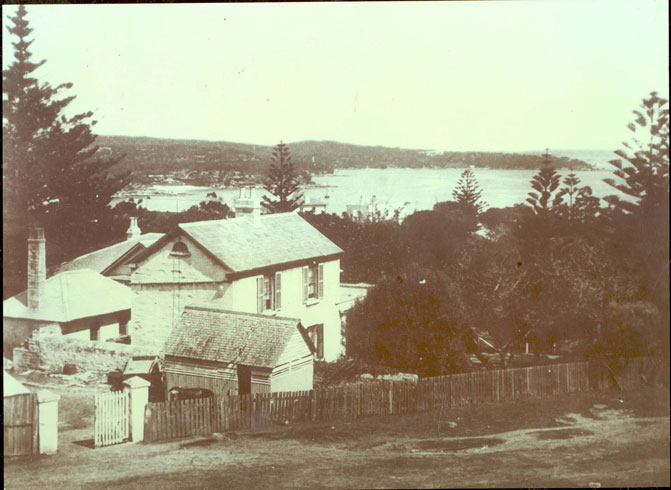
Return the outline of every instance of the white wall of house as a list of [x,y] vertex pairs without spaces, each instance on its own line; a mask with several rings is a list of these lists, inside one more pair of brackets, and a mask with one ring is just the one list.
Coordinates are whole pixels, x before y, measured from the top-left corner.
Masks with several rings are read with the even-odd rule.
[[296,330],[285,347],[270,375],[270,392],[311,390],[313,387],[313,356],[298,328]]
[[[303,303],[303,267],[295,267],[281,271],[281,308],[263,311],[264,314],[274,314],[285,317],[298,318],[305,327],[323,323],[324,327],[324,361],[335,361],[344,351],[339,310],[336,305],[340,298],[340,261],[338,259],[323,262],[323,298],[310,298],[307,302]],[[237,311],[251,313],[257,313],[257,280],[263,275],[257,275],[234,280],[218,303],[222,307]]]

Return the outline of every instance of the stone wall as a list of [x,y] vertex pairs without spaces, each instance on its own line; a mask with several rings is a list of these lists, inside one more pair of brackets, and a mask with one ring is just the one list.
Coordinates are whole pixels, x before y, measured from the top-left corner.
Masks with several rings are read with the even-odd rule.
[[183,284],[178,286],[173,284],[132,284],[132,316],[129,325],[129,332],[132,344],[144,347],[154,354],[161,352],[164,344],[172,329],[173,325],[177,324],[185,305],[211,301],[218,289],[218,284]]
[[22,372],[30,369],[43,371],[48,373],[61,374],[65,364],[71,364],[75,366],[78,373],[84,373],[91,378],[102,378],[110,371],[117,369],[123,369],[129,357],[146,353],[137,347],[109,342],[105,343],[98,343],[54,335],[40,335],[36,334],[27,343],[25,347],[15,349],[13,367],[15,371]]

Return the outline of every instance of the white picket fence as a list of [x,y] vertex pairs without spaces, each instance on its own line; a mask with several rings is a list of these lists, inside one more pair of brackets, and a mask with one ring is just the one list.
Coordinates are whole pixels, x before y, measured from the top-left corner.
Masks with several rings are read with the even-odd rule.
[[95,447],[101,447],[124,442],[129,439],[130,415],[129,393],[119,391],[99,394],[95,395],[95,402],[94,439]]

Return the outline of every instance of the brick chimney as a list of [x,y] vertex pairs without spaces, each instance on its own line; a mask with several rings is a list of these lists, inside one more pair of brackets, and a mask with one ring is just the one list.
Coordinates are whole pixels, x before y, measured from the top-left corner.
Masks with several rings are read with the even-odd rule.
[[126,232],[128,240],[135,239],[139,238],[142,233],[137,223],[138,219],[137,217],[130,217],[130,225]]
[[239,197],[234,202],[234,209],[235,217],[248,217],[252,218],[255,224],[259,223],[261,212],[260,205],[256,197],[255,187],[241,187]]
[[44,301],[44,295],[46,279],[46,242],[43,229],[38,227],[31,227],[28,242],[28,276],[27,303],[30,310],[38,310]]

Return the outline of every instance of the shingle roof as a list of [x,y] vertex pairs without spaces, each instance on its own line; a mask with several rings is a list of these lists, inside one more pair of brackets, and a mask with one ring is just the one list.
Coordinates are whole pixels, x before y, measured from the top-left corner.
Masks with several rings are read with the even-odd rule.
[[298,328],[299,320],[295,319],[219,310],[207,307],[187,306],[178,324],[173,330],[166,343],[165,355],[212,361],[230,362],[252,366],[273,368],[285,347]]
[[296,213],[282,213],[259,216],[257,223],[249,217],[179,224],[180,228],[210,252],[233,272],[242,272],[274,265],[338,254],[342,253],[342,250]]
[[144,248],[148,247],[164,235],[160,233],[148,233],[136,238],[127,240],[81,256],[73,260],[59,265],[48,272],[50,276],[63,272],[75,270],[90,269],[96,272],[101,273],[107,269],[125,254],[138,244]]
[[130,288],[88,269],[74,271],[64,272],[53,276],[46,280],[43,302],[38,310],[34,311],[27,308],[27,291],[22,292],[18,295],[3,301],[3,317],[51,321],[61,323],[66,323],[77,319],[123,311],[131,308],[131,292]]

